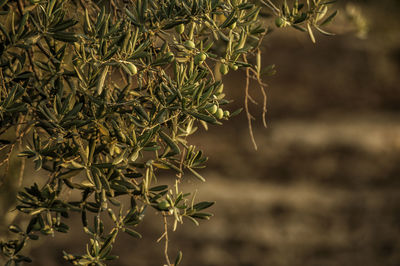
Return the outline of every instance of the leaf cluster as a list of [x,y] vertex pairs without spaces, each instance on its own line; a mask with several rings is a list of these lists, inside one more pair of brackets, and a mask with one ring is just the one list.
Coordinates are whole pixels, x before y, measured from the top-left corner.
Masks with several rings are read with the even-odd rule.
[[[71,212],[80,212],[84,232],[90,237],[85,254],[77,255],[64,252],[64,258],[75,265],[105,265],[106,261],[117,258],[110,251],[120,232],[136,238],[142,237],[134,228],[144,220],[147,208],[151,208],[172,220],[174,230],[185,218],[196,224],[202,219],[208,219],[213,215],[204,211],[214,204],[206,201],[195,203],[195,195],[181,191],[179,185],[186,172],[201,181],[205,181],[198,169],[203,168],[207,158],[202,151],[188,142],[187,137],[196,132],[198,126],[219,125],[224,120],[237,114],[240,110],[231,113],[223,107],[230,102],[225,97],[220,76],[239,69],[252,69],[260,74],[260,60],[254,65],[247,61],[246,56],[254,54],[268,30],[258,16],[262,7],[247,0],[160,0],[112,1],[42,0],[18,1],[0,0],[0,135],[15,128],[18,136],[13,143],[1,142],[12,151],[16,142],[26,145],[18,156],[33,160],[35,168],[43,179],[18,192],[16,209],[29,217],[26,230],[12,224],[8,229],[18,236],[17,240],[1,241],[0,252],[7,258],[7,266],[31,261],[20,253],[28,240],[37,240],[40,236],[68,232],[67,220]],[[157,175],[165,170],[171,175],[172,186],[157,184]],[[298,14],[288,12],[285,5],[280,17],[289,21]],[[79,197],[72,200],[67,195],[72,191],[79,191]],[[316,3],[312,10],[321,14],[321,6]],[[314,20],[309,12],[303,20]],[[182,258],[179,252],[177,263]]]

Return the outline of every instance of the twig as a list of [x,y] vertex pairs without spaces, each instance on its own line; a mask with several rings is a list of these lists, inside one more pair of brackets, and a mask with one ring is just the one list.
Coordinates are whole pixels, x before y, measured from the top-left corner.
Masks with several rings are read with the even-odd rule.
[[0,137],[2,135],[12,127],[11,125],[6,125],[8,126],[2,126],[4,127],[0,129]]
[[277,15],[281,12],[273,3],[272,1],[268,0],[262,1],[264,0],[260,0],[261,3],[265,5],[269,8]]
[[[180,183],[182,176],[184,161],[185,156],[186,158],[186,149],[184,149],[182,153],[180,163],[179,165],[180,171],[176,176],[178,177],[177,182],[179,182]],[[177,187],[177,184],[176,185]]]
[[168,230],[167,217],[164,213],[163,215],[164,225],[164,230],[165,230],[163,235],[164,235],[165,240],[164,251],[165,258],[168,266],[172,266],[168,255]]
[[258,104],[253,98],[251,95],[248,95],[248,99],[255,105],[259,105]]
[[22,132],[20,136],[19,133],[22,123],[19,121],[23,120],[23,117],[25,116],[23,116],[19,118],[18,127],[17,125],[15,133],[17,137],[16,137],[15,143],[14,141],[11,145],[10,143],[10,150],[7,152],[6,157],[1,163],[0,161],[0,166],[6,164],[5,175],[7,175],[9,170],[11,155],[12,157],[12,153],[17,142],[20,144],[21,144],[21,140],[24,134]]
[[10,150],[7,152],[6,157],[1,163],[0,161],[0,166],[1,166],[7,163],[6,168],[4,172],[6,176],[8,171],[9,165],[9,163],[8,163],[10,159],[11,155],[12,152],[15,145],[15,143],[11,143],[13,144],[10,144]]
[[211,68],[210,68],[206,62],[204,62],[204,64],[209,71],[212,77],[214,83],[216,80],[214,74],[214,73]]
[[[248,105],[249,97],[249,93],[250,77],[250,73],[249,68],[246,68],[246,79],[245,96],[245,100],[244,102],[246,114],[248,122],[248,125],[250,137],[252,142],[255,149],[256,150],[258,149],[254,136],[252,126],[252,121],[251,123],[252,117],[252,116],[250,113]],[[244,61],[245,62],[247,63],[247,59],[246,55],[243,55]]]
[[263,124],[266,129],[267,126],[266,120],[267,106],[267,95],[265,91],[265,88],[262,86],[260,86],[260,89],[263,95],[263,109],[262,116]]
[[1,151],[6,148],[9,144],[3,144],[5,145],[0,147],[0,151]]
[[121,74],[121,78],[123,79],[123,81],[126,85],[130,85],[130,84],[126,78],[121,68],[119,68],[119,71],[118,69],[120,76]]
[[[24,123],[23,121],[25,120],[25,115],[23,115],[18,119],[20,120],[17,126],[16,131],[17,140],[19,149],[20,151],[22,148],[22,139],[25,134],[26,134],[26,130],[21,132],[20,133],[21,127]],[[25,158],[21,158],[21,163],[19,175],[18,180],[18,187],[20,187],[22,186],[24,170],[25,170]]]
[[260,78],[260,77],[257,72],[253,69],[250,69],[250,71],[252,71],[255,77],[255,80],[258,82],[260,90],[263,96],[263,109],[262,116],[263,124],[266,129],[267,126],[266,120],[267,106],[267,95],[265,91],[265,89],[267,86],[267,84],[263,83]]

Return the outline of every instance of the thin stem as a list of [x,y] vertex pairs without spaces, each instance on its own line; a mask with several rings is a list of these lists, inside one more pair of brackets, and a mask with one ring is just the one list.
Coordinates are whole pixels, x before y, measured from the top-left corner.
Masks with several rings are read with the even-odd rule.
[[[246,77],[245,96],[245,100],[244,102],[246,114],[248,122],[248,125],[250,137],[252,142],[255,149],[256,150],[258,149],[254,136],[252,126],[252,121],[251,123],[252,117],[252,116],[249,110],[248,102],[249,100],[249,93],[250,77],[250,73],[249,68],[246,68]],[[243,57],[245,62],[247,63],[247,58],[245,54]]]
[[172,266],[168,255],[168,243],[169,239],[168,236],[168,228],[167,217],[164,213],[163,215],[164,225],[164,236],[165,240],[164,251],[165,258],[168,266]]
[[267,84],[263,83],[260,78],[260,77],[257,72],[253,69],[250,69],[250,71],[252,71],[255,77],[255,80],[258,82],[260,90],[263,96],[263,107],[262,118],[264,127],[267,127],[266,119],[267,107],[267,95],[265,91],[265,89],[267,86]]
[[270,8],[277,16],[280,12],[279,8],[276,7],[272,1],[268,0],[262,1],[264,0],[260,0],[261,3],[265,5],[269,8]]
[[214,73],[207,63],[205,61],[204,64],[209,71],[209,72],[211,75],[214,83],[216,80],[214,74]]

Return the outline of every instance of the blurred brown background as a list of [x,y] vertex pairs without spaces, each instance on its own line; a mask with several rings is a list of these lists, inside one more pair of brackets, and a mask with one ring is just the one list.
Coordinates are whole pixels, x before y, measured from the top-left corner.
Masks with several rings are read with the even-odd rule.
[[[170,254],[173,259],[178,250],[184,251],[182,265],[211,266],[314,266],[343,265],[359,266],[400,265],[400,89],[400,36],[399,1],[342,1],[336,5],[341,9],[341,15],[330,29],[339,35],[332,37],[317,35],[317,45],[312,44],[306,35],[290,29],[277,30],[265,39],[263,64],[276,64],[277,75],[266,78],[268,85],[268,129],[263,129],[260,116],[254,124],[255,137],[259,146],[258,152],[252,148],[244,113],[224,123],[224,127],[212,127],[207,133],[203,130],[192,140],[209,154],[208,167],[201,172],[208,180],[202,185],[192,178],[188,178],[185,185],[189,187],[199,187],[198,199],[216,201],[212,211],[216,216],[196,227],[189,221],[178,227],[177,232],[170,234]],[[162,232],[161,215],[149,214],[138,230],[145,236],[141,241],[123,238],[114,251],[122,258],[111,265],[131,265],[156,266],[163,264],[163,243],[155,243]],[[33,265],[64,265],[61,250],[81,252],[84,246],[78,238],[85,237],[80,231],[79,217],[75,218],[78,229],[72,230],[74,236],[49,238],[32,249]],[[234,72],[226,77],[225,92],[235,100],[230,109],[242,106],[244,94],[243,72]],[[346,19],[346,5],[351,2],[368,18],[369,32],[366,39],[358,39],[356,26]],[[255,85],[251,90],[256,99],[261,97]],[[252,114],[259,114],[262,109],[258,106],[252,106]]]

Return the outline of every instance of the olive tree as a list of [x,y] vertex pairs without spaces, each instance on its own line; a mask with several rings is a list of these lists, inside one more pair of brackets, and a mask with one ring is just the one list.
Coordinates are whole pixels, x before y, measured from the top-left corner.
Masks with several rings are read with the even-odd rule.
[[[28,0],[0,0],[0,127],[3,178],[12,170],[11,161],[14,153],[18,154],[21,169],[11,177],[17,179],[23,177],[25,160],[31,161],[37,173],[28,186],[17,191],[15,208],[22,218],[7,228],[12,234],[0,241],[0,251],[8,266],[32,261],[22,252],[28,242],[56,232],[68,233],[68,218],[71,212],[80,213],[84,232],[91,238],[83,254],[70,254],[64,251],[64,259],[76,265],[105,265],[107,260],[117,259],[112,254],[112,247],[120,234],[127,234],[135,238],[141,238],[135,227],[145,220],[145,214],[150,208],[160,213],[165,225],[165,260],[168,265],[177,265],[183,256],[180,252],[172,263],[168,256],[168,222],[174,229],[186,219],[198,225],[200,219],[208,219],[213,215],[205,210],[214,204],[210,201],[197,201],[194,193],[182,191],[179,184],[187,174],[205,182],[199,170],[204,167],[207,157],[186,139],[196,132],[198,126],[221,125],[223,121],[239,113],[228,111],[229,100],[225,99],[223,77],[230,71],[244,71],[246,75],[246,97],[244,106],[250,127],[252,117],[248,109],[248,88],[251,80],[257,82],[265,97],[264,86],[260,76],[273,70],[270,66],[262,68],[260,44],[269,31],[269,23],[278,27],[290,26],[308,33],[314,42],[314,30],[327,34],[321,27],[329,22],[336,14],[328,12],[328,2],[314,0],[274,3],[270,1],[226,0]],[[157,183],[157,174],[167,171],[171,182],[164,184]]]

